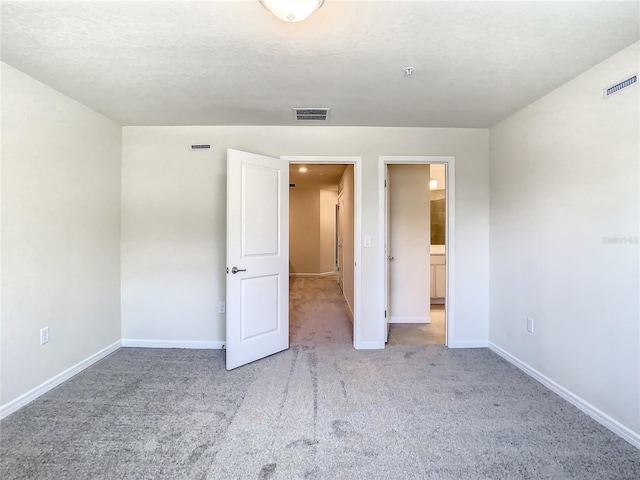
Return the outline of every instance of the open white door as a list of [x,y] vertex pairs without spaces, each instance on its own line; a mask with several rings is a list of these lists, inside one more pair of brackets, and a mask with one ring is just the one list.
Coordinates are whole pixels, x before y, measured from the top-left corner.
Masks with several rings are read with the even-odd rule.
[[385,338],[385,343],[387,342],[390,328],[390,318],[391,314],[390,307],[390,289],[391,285],[390,276],[390,263],[393,259],[391,252],[390,218],[390,195],[391,187],[390,183],[389,166],[385,164],[385,177],[384,181],[385,189],[385,269],[385,319],[386,323]]
[[289,317],[288,313],[289,279],[288,265],[289,255],[289,162],[284,160],[228,149],[227,154],[227,270],[226,293],[226,369],[232,369],[286,349],[289,345]]

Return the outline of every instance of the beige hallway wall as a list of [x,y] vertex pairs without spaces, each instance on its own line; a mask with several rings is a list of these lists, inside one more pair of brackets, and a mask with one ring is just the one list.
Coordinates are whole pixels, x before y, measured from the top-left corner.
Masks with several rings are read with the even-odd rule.
[[290,205],[289,260],[289,271],[293,274],[317,274],[330,273],[334,271],[335,256],[335,208],[337,200],[337,191],[333,191],[321,189],[303,189],[291,188],[290,193]]
[[344,226],[342,238],[344,261],[344,279],[343,292],[352,313],[354,312],[354,211],[355,198],[354,191],[354,169],[353,165],[348,165],[340,181],[339,188],[339,194],[342,194],[342,199],[344,203]]
[[319,190],[311,189],[301,189],[291,188],[289,200],[290,204],[289,217],[290,230],[289,235],[289,273],[320,273],[320,195]]
[[335,271],[336,223],[336,217],[337,191],[325,190],[319,190],[320,196],[320,252],[319,273],[326,273]]

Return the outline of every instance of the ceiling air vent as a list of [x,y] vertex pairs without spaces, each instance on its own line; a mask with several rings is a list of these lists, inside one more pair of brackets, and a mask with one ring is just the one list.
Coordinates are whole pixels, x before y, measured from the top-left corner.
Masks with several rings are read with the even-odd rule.
[[624,80],[609,87],[604,89],[604,97],[606,98],[627,88],[633,86],[631,85],[637,84],[637,74],[636,74],[629,77]]
[[298,121],[325,121],[328,119],[330,108],[293,108],[294,115],[294,119]]
[[191,150],[207,150],[211,149],[211,145],[209,144],[192,144],[191,146]]

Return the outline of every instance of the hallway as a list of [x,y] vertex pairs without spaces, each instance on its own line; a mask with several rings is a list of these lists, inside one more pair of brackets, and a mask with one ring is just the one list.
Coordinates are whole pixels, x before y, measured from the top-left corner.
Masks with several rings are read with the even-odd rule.
[[[337,283],[335,275],[320,277],[290,277],[290,313],[290,346],[331,345],[353,345],[353,324],[347,304]],[[431,305],[432,324],[391,324],[387,345],[405,345],[409,346],[428,345],[445,345],[445,314],[444,305]]]
[[353,345],[353,325],[346,301],[337,283],[335,275],[320,277],[290,277],[289,295],[290,341],[290,346],[303,346],[336,344],[337,345]]

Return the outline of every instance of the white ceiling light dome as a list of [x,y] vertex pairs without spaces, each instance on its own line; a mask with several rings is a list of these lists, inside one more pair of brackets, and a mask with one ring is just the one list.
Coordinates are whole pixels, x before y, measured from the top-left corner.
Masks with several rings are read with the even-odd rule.
[[281,20],[289,22],[298,22],[303,20],[306,18],[319,8],[324,2],[324,0],[259,0],[261,4]]

